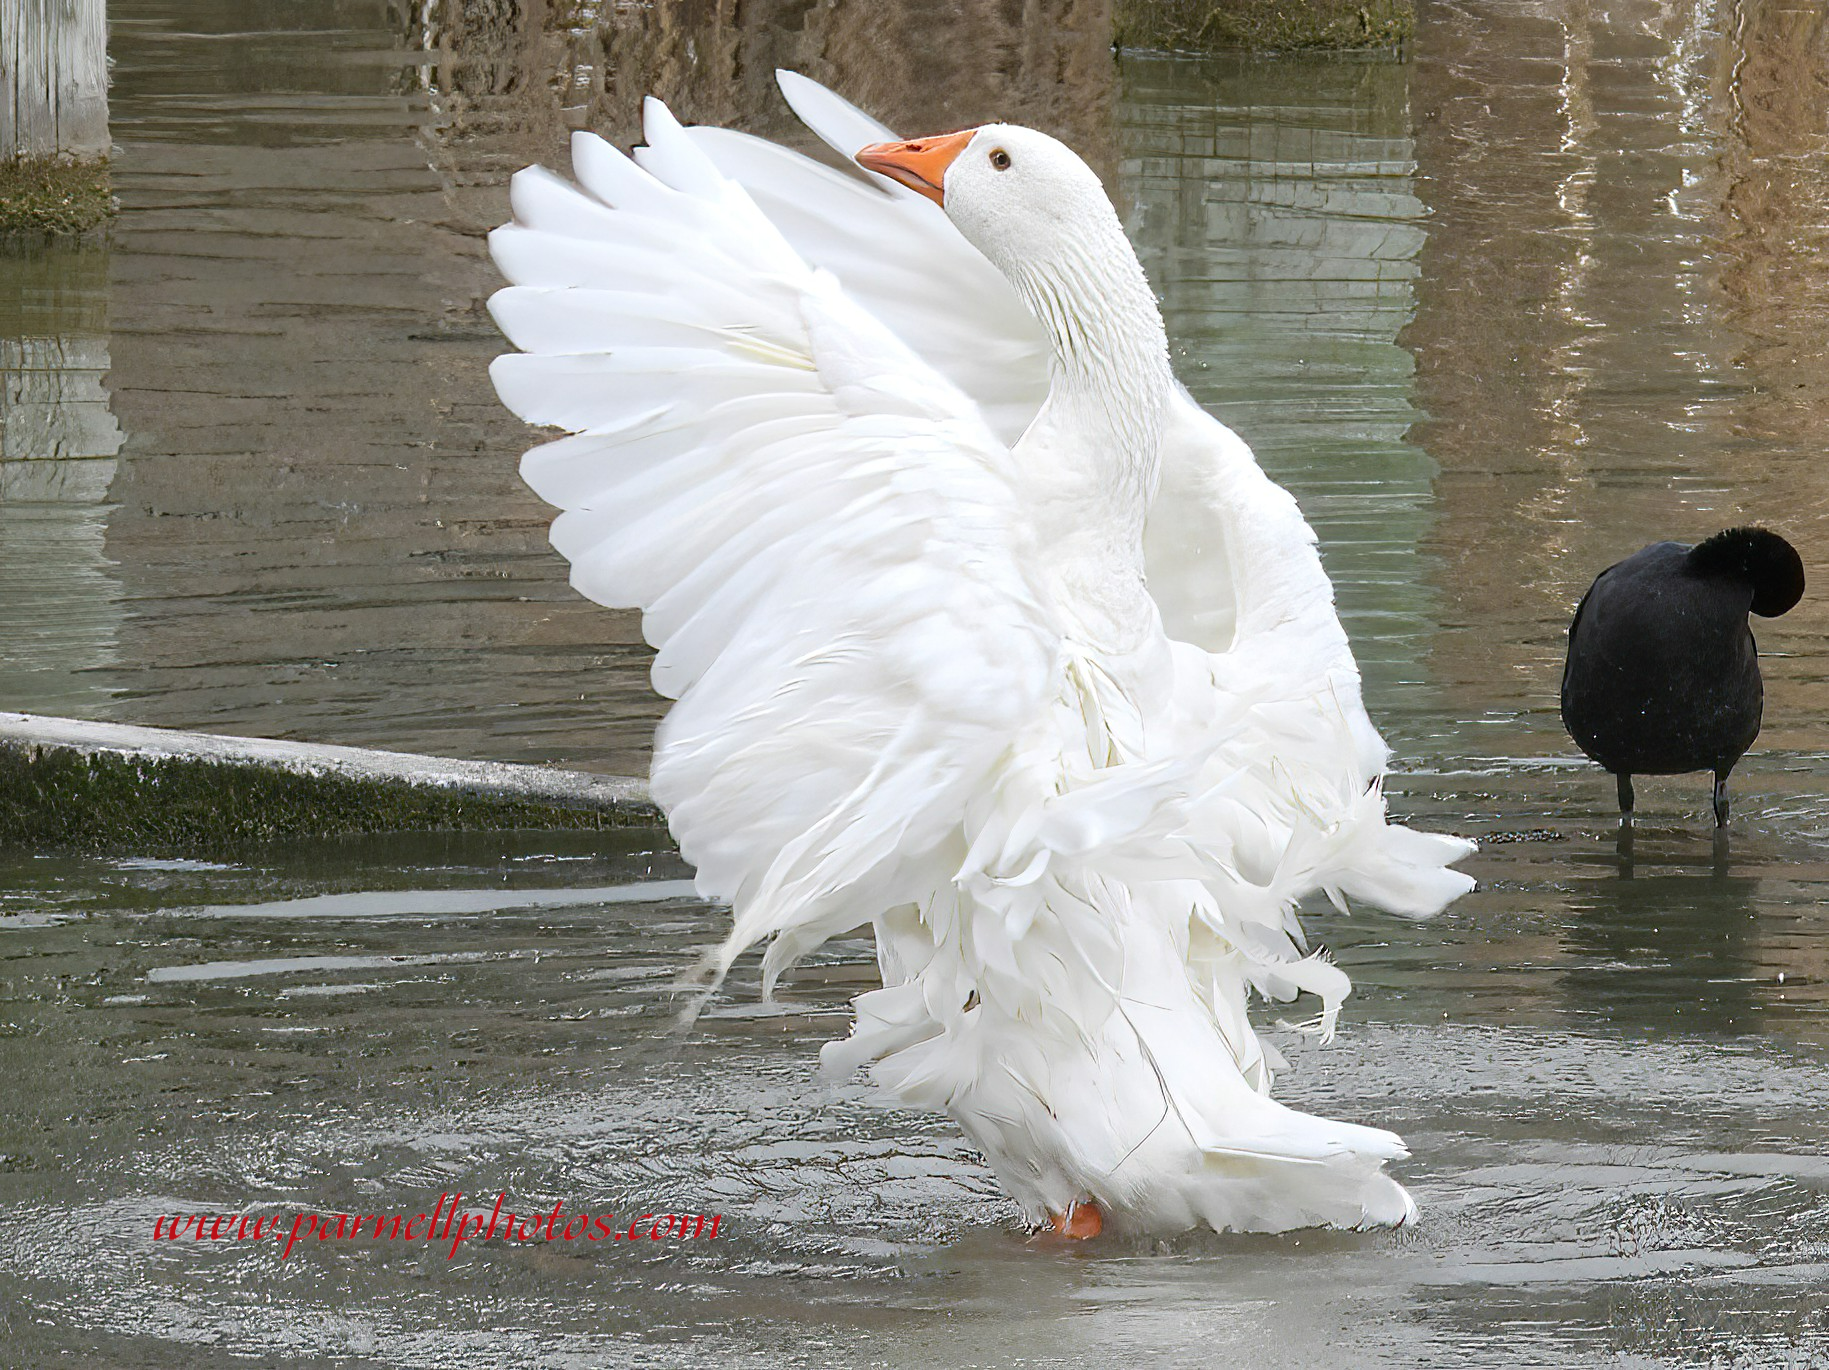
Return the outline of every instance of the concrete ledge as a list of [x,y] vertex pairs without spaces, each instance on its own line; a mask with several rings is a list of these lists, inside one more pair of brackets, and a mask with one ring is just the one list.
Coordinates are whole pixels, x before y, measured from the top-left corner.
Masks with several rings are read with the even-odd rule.
[[521,765],[431,758],[402,753],[213,735],[0,712],[0,848],[161,851],[216,850],[289,836],[327,836],[388,831],[566,829],[665,825],[642,780]]

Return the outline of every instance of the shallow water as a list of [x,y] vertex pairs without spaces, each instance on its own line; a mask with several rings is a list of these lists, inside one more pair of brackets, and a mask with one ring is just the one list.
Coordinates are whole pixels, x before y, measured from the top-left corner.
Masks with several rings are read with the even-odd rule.
[[[865,942],[841,940],[796,976],[776,1008],[760,1008],[746,971],[687,1034],[676,1029],[678,973],[719,930],[721,913],[692,899],[677,858],[640,835],[384,840],[302,849],[247,863],[12,861],[0,909],[8,1105],[0,1263],[8,1328],[26,1364],[81,1350],[100,1364],[228,1364],[240,1355],[343,1365],[702,1364],[709,1354],[758,1364],[1082,1364],[1234,1354],[1249,1364],[1587,1364],[1616,1351],[1629,1363],[1810,1364],[1829,1338],[1820,1293],[1829,1271],[1829,1162],[1822,1152],[1826,991],[1808,971],[1829,922],[1790,863],[1753,855],[1716,874],[1673,832],[1623,881],[1603,843],[1575,838],[1522,861],[1482,858],[1493,886],[1421,933],[1369,915],[1332,929],[1360,988],[1347,1032],[1327,1049],[1280,1030],[1292,1101],[1401,1127],[1417,1154],[1402,1167],[1425,1216],[1406,1232],[1102,1243],[1075,1251],[1026,1240],[971,1150],[945,1125],[812,1077],[810,1062],[872,970]],[[152,1239],[151,1224],[168,1213],[422,1212],[453,1192],[527,1212],[721,1213],[716,1243],[469,1244],[305,1241],[295,1250]]]
[[[0,706],[610,768],[639,768],[654,713],[632,624],[572,601],[512,465],[526,438],[493,405],[479,231],[501,215],[501,176],[584,120],[626,130],[634,93],[652,82],[690,114],[784,132],[760,72],[785,59],[853,88],[912,131],[1010,111],[1073,136],[1105,171],[1164,300],[1182,374],[1298,493],[1316,526],[1399,769],[1395,804],[1424,823],[1482,836],[1481,890],[1429,925],[1319,913],[1311,921],[1359,986],[1331,1047],[1276,1029],[1290,1101],[1402,1131],[1423,1221],[1411,1231],[1060,1247],[1026,1242],[981,1165],[947,1125],[813,1077],[813,1056],[871,973],[864,942],[835,944],[765,1010],[747,969],[684,1035],[676,979],[721,925],[650,835],[429,838],[298,847],[221,864],[0,857],[0,1154],[0,1359],[85,1364],[1063,1364],[1230,1360],[1251,1365],[1829,1365],[1829,924],[1822,600],[1764,625],[1767,730],[1739,774],[1732,843],[1712,844],[1702,777],[1646,783],[1633,846],[1615,840],[1610,783],[1572,756],[1554,711],[1563,625],[1593,572],[1647,541],[1761,519],[1791,534],[1814,569],[1829,539],[1815,436],[1829,393],[1822,195],[1824,29],[1807,14],[1756,5],[1428,6],[1412,63],[1099,60],[1096,34],[1047,25],[949,30],[945,80],[901,70],[836,18],[620,36],[612,65],[576,29],[438,28],[374,4],[230,6],[174,0],[113,6],[122,218],[109,247],[0,257],[0,348],[15,340],[0,475]],[[532,1208],[723,1213],[716,1243],[587,1244],[306,1244],[293,1253],[153,1241],[167,1212],[421,1211],[452,1190]]]

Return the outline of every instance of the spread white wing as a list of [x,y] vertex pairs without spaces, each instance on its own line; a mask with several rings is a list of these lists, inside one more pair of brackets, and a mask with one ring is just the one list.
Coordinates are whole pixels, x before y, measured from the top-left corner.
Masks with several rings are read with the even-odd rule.
[[743,190],[717,172],[658,101],[649,103],[639,166],[591,134],[573,139],[578,188],[536,167],[513,179],[514,223],[492,234],[491,251],[513,285],[492,297],[491,312],[520,352],[499,357],[491,372],[503,401],[521,417],[573,433],[526,454],[523,477],[562,511],[551,534],[581,592],[602,604],[643,608],[657,690],[678,700],[658,733],[652,786],[705,893],[732,902],[736,924],[720,968],[745,946],[771,936],[768,975],[825,938],[899,902],[922,902],[958,877],[968,841],[1020,868],[1053,842],[1084,856],[1153,825],[1181,791],[1160,781],[1172,767],[1105,770],[1077,801],[1064,797],[1061,709],[1073,710],[1053,617],[1029,578],[1028,525],[1009,481],[1010,454],[966,396],[848,299],[831,275],[809,268]]
[[[781,146],[732,130],[697,126],[686,131],[722,171],[743,185],[806,260],[835,273],[849,293],[975,402],[1005,442],[1015,442],[1048,394],[1049,354],[1045,335],[1008,283],[926,197],[858,167],[854,175],[828,168]],[[1234,565],[1235,528],[1270,519],[1275,535],[1261,538],[1251,568],[1269,591],[1294,578],[1302,582],[1301,612],[1314,615],[1313,589],[1321,590],[1320,619],[1338,634],[1331,589],[1313,549],[1314,537],[1288,495],[1262,474],[1247,446],[1184,392],[1163,460],[1161,493],[1151,512],[1145,547],[1150,587],[1171,636],[1220,652],[1234,644],[1240,585]],[[865,144],[899,136],[827,89],[793,72],[777,73],[783,94],[806,125],[847,161]],[[878,244],[895,268],[879,269]],[[1214,477],[1224,472],[1224,490],[1215,489]]]
[[[1430,914],[1472,886],[1470,878],[1446,867],[1472,850],[1470,844],[1387,825],[1381,795],[1364,796],[1383,774],[1389,751],[1363,708],[1359,675],[1311,529],[1293,498],[1263,472],[1246,443],[1181,390],[1165,434],[1159,490],[1144,537],[1149,586],[1170,636],[1204,649],[1219,693],[1253,711],[1257,729],[1221,759],[1260,772],[1266,802],[1315,813],[1338,845],[1331,857],[1310,854],[1329,892],[1356,894],[1397,913]],[[736,131],[694,127],[685,132],[720,170],[743,185],[805,259],[835,273],[845,290],[975,402],[1006,442],[1020,436],[1048,391],[1048,351],[1042,333],[1004,278],[969,244],[933,202],[879,175],[836,171],[784,148]],[[861,145],[897,135],[822,86],[792,72],[780,72],[780,88],[802,121],[848,162]],[[878,270],[879,245],[896,270]]]
[[[685,133],[725,175],[741,184],[805,260],[836,275],[844,289],[973,402],[1006,445],[1019,438],[1048,394],[1049,347],[1044,333],[1001,274],[957,232],[938,205],[890,179],[857,169],[855,175],[832,169],[786,148],[735,130],[695,125]],[[895,138],[896,134],[814,82],[785,71],[777,75],[785,96],[808,125],[846,158],[867,143]]]
[[[742,184],[805,259],[836,274],[847,292],[974,401],[1007,443],[1020,436],[1046,396],[1049,381],[1047,339],[1009,285],[930,200],[884,177],[861,170],[848,175],[757,137],[726,129],[694,126],[686,133],[726,175]],[[1357,701],[1357,673],[1316,548],[1316,539],[1292,497],[1264,474],[1247,445],[1181,390],[1163,451],[1160,493],[1151,511],[1145,547],[1151,589],[1171,636],[1222,653],[1252,634],[1304,625],[1316,644],[1326,640],[1327,669],[1350,673]],[[781,90],[804,123],[849,162],[861,145],[898,136],[836,95],[795,72],[780,72]],[[1369,778],[1383,768],[1384,751],[1361,708]]]

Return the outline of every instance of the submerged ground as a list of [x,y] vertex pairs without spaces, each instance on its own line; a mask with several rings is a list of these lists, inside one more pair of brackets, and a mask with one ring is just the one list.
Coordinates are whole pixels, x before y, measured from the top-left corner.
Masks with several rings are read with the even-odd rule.
[[[1829,399],[1823,21],[1761,5],[1424,5],[1412,62],[1111,60],[1070,5],[1018,25],[986,16],[919,48],[891,21],[874,48],[834,17],[624,30],[606,54],[557,21],[451,22],[378,4],[121,3],[113,7],[119,222],[108,244],[0,255],[0,708],[639,771],[655,712],[633,623],[573,600],[513,464],[527,438],[493,403],[480,231],[501,217],[505,173],[534,156],[560,164],[567,120],[627,131],[634,95],[651,83],[689,115],[785,132],[765,71],[787,61],[848,88],[911,133],[1012,116],[1061,131],[1102,167],[1165,302],[1181,374],[1299,495],[1316,526],[1397,765],[1394,806],[1423,824],[1481,836],[1481,890],[1429,925],[1319,912],[1310,922],[1358,982],[1339,1041],[1324,1050],[1281,1031],[1291,1101],[1402,1131],[1424,1220],[1412,1231],[1058,1248],[1028,1244],[981,1166],[948,1126],[813,1078],[813,1057],[871,971],[865,942],[838,944],[765,1010],[745,973],[686,1034],[673,981],[722,926],[656,833],[348,842],[205,863],[0,856],[0,1359],[98,1365],[1131,1364],[1147,1358],[1264,1365],[1829,1364],[1829,976],[1824,603],[1766,625],[1768,726],[1738,780],[1732,842],[1712,844],[1702,778],[1646,783],[1636,844],[1615,841],[1610,782],[1574,758],[1554,713],[1563,626],[1592,574],[1645,542],[1757,520],[1785,531],[1816,573],[1829,546],[1820,446]],[[424,1211],[448,1190],[542,1209],[723,1213],[710,1245],[470,1244],[454,1259],[411,1242],[273,1250],[154,1241],[167,1212]]]

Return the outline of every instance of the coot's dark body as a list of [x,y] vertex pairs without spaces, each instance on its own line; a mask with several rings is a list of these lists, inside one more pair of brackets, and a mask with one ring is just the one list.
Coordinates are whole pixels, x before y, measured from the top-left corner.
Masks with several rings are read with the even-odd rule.
[[1612,773],[1669,774],[1732,766],[1755,741],[1761,722],[1763,691],[1755,644],[1748,622],[1752,588],[1736,581],[1688,574],[1689,545],[1666,541],[1647,548],[1603,572],[1580,604],[1572,628],[1562,691],[1564,725],[1584,752]]
[[1727,823],[1726,776],[1759,735],[1764,691],[1747,613],[1782,614],[1796,603],[1803,590],[1802,560],[1784,539],[1760,529],[1733,529],[1694,547],[1669,541],[1652,545],[1602,572],[1583,599],[1572,624],[1561,698],[1563,723],[1582,751],[1618,777],[1622,812],[1632,811],[1632,774],[1670,774],[1701,770],[1714,772],[1716,821]]

